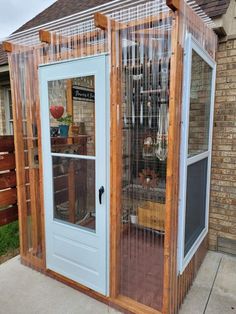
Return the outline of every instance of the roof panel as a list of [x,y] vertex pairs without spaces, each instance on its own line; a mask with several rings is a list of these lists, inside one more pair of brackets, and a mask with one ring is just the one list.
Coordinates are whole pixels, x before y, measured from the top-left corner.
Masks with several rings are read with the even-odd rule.
[[[69,0],[57,0],[56,2],[42,12],[26,23],[13,33],[17,33],[47,23],[81,12],[92,8],[101,5],[115,1],[105,0]],[[198,5],[202,8],[209,17],[214,18],[226,13],[230,0],[195,0]],[[1,50],[2,48],[0,44],[0,65],[7,64],[7,54]]]
[[203,10],[210,18],[214,18],[219,16],[225,14],[227,10],[230,3],[230,0],[195,0],[195,1]]
[[[84,11],[103,4],[111,2],[110,0],[69,0],[71,1],[65,0],[58,0],[45,10],[32,19],[15,31],[15,33],[37,26],[50,22],[76,13]],[[215,17],[224,14],[229,6],[230,0],[195,0],[198,5],[202,8],[209,17]]]
[[15,33],[43,24],[74,14],[80,12],[84,11],[89,9],[112,1],[108,0],[79,0],[81,1],[75,0],[57,0],[56,2],[42,12],[15,31]]

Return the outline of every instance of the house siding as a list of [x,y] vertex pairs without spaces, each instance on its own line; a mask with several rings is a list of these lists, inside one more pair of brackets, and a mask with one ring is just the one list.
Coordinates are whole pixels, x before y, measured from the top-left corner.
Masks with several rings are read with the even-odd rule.
[[214,126],[213,142],[212,163],[211,190],[210,217],[209,222],[209,248],[213,250],[218,250],[218,240],[221,238],[236,240],[236,40],[229,40],[226,42],[220,43],[217,55],[217,68],[216,91],[215,103]]
[[6,126],[5,109],[5,103],[4,90],[1,86],[0,88],[0,135],[6,135]]

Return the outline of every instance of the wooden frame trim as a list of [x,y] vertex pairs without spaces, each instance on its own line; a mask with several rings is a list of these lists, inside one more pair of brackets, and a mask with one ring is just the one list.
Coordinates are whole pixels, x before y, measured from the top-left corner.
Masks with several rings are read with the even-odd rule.
[[164,250],[164,283],[163,306],[163,314],[170,314],[175,313],[176,309],[177,293],[177,255],[178,211],[179,176],[179,162],[180,144],[181,107],[182,95],[182,81],[183,59],[183,48],[179,45],[180,20],[179,11],[176,11],[174,21],[173,19],[172,39],[172,52],[170,74],[170,85],[169,108],[169,120],[168,143],[168,151],[166,183],[166,216],[165,218],[166,224]]
[[[120,133],[122,128],[121,121],[116,117],[121,117],[121,91],[116,87],[121,85],[116,83],[120,81],[119,64],[117,64],[117,59],[116,51],[121,47],[115,47],[119,43],[119,39],[117,40],[118,33],[121,29],[118,24],[114,24],[110,22],[97,13],[97,19],[96,26],[101,26],[103,30],[110,25],[110,29],[107,30],[111,32],[110,38],[111,66],[111,75],[110,79],[111,93],[110,97],[111,103],[111,162],[111,172],[110,176],[112,185],[116,186],[116,189],[110,192],[110,211],[110,225],[115,226],[110,236],[110,292],[111,298],[114,302],[118,302],[127,309],[133,309],[137,313],[161,313],[127,297],[118,295],[119,287],[119,247],[120,225],[121,187],[121,139],[122,137]],[[163,297],[163,313],[170,314],[170,301],[171,275],[173,275],[171,264],[175,257],[177,263],[177,250],[173,259],[170,254],[175,250],[176,240],[172,246],[174,238],[172,234],[173,226],[175,231],[177,230],[177,208],[174,219],[171,218],[172,199],[174,192],[177,197],[177,193],[172,181],[174,171],[175,169],[174,160],[175,147],[173,139],[172,141],[172,157],[169,163],[169,191],[170,195],[168,212],[167,217],[170,226],[168,230],[169,238],[165,240],[165,251],[164,258],[165,262],[164,279],[164,296],[166,291],[167,298]],[[171,108],[172,112],[171,119],[171,125],[172,129],[170,132],[169,140],[173,138],[176,131],[180,125],[176,119],[176,103],[179,103],[181,93],[180,88],[181,75],[177,75],[179,63],[178,58],[182,61],[182,51],[178,45],[179,20],[177,14],[175,26],[172,31],[172,41],[173,51],[171,76],[177,79],[173,79],[173,89],[170,98],[172,102]],[[174,284],[177,286],[177,276]],[[144,19],[142,23],[148,22]],[[178,174],[177,179],[178,182]]]
[[161,312],[138,302],[128,297],[123,296],[119,295],[113,302],[116,304],[118,304],[123,308],[131,312],[131,313],[140,314],[162,314]]
[[[110,121],[111,125],[110,130],[110,186],[115,186],[115,189],[110,189],[110,226],[114,226],[112,232],[110,230],[110,295],[112,299],[116,299],[119,288],[119,269],[120,239],[120,219],[121,197],[121,165],[122,161],[121,152],[121,137],[122,125],[121,112],[122,108],[121,103],[121,67],[120,69],[122,55],[119,47],[117,47],[117,43],[120,43],[120,33],[118,28],[117,30],[114,24],[112,25],[108,31],[110,34],[110,61],[111,65],[110,72]],[[119,55],[117,59],[117,53],[119,50]]]

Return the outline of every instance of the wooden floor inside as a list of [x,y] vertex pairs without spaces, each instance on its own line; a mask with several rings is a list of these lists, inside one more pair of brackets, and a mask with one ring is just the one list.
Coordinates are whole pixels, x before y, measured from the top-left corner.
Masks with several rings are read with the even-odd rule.
[[151,230],[144,229],[132,226],[132,225],[124,230],[121,240],[121,266],[120,289],[121,294],[141,303],[157,310],[161,311],[162,307],[163,289],[163,275],[164,257],[163,253],[164,239],[164,235]]

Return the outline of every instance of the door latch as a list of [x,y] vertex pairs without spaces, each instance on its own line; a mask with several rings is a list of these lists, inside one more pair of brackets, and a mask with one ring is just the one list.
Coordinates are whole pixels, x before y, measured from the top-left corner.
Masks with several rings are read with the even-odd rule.
[[99,190],[99,203],[102,204],[102,195],[105,191],[104,186],[101,186]]

